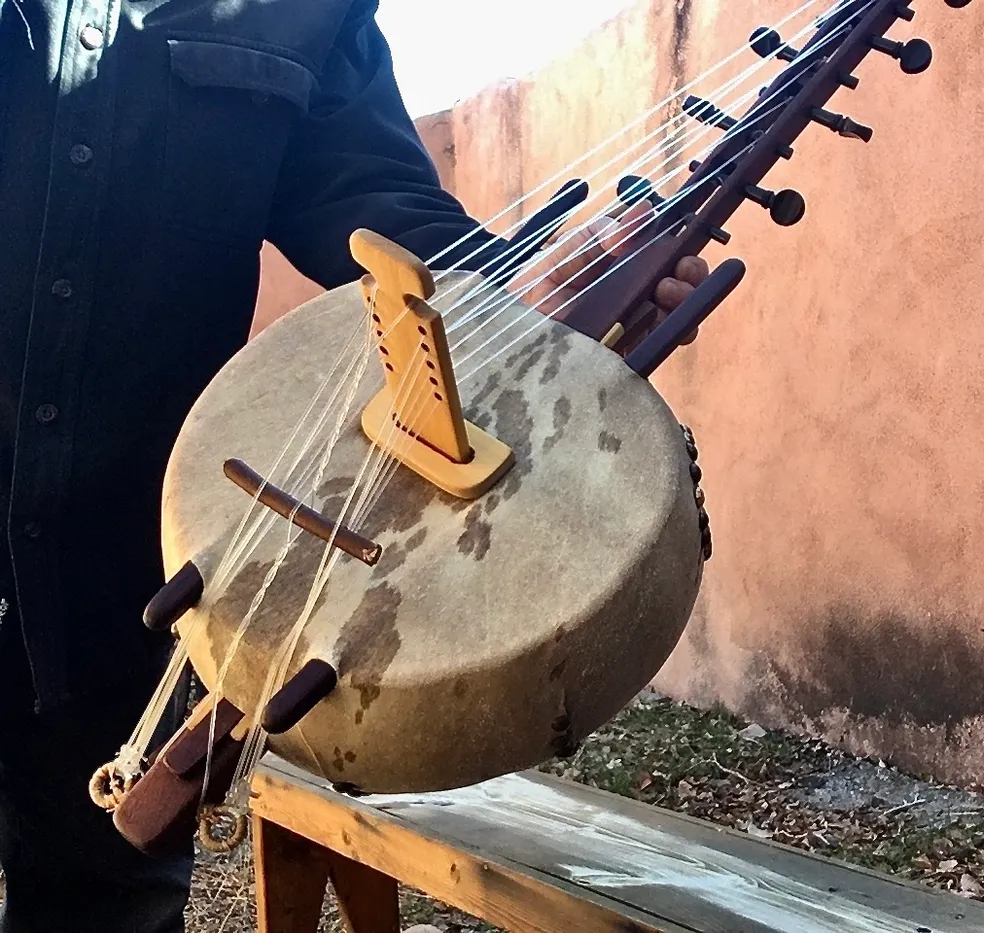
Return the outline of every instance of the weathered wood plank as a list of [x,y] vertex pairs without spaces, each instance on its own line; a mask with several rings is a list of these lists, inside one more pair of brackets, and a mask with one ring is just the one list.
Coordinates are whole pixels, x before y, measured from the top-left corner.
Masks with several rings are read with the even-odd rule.
[[576,930],[580,933],[694,933],[694,929],[667,922],[610,895],[600,894],[534,869],[479,850],[478,841],[446,843],[427,831],[335,793],[288,766],[278,763],[277,768],[262,766],[253,779],[251,808],[256,818],[285,826],[295,833],[458,908],[504,928],[529,933],[556,933]]
[[[936,933],[980,933],[984,928],[984,906],[946,894],[821,858],[589,788],[533,773],[505,777],[448,793],[369,797],[340,804],[354,812],[384,816],[428,837],[554,883],[593,895],[603,895],[636,910],[653,924],[714,933],[878,933],[914,933],[921,928]],[[275,759],[267,759],[261,769],[259,781],[277,780],[331,800],[332,792],[315,779]],[[428,890],[420,881],[401,879]]]

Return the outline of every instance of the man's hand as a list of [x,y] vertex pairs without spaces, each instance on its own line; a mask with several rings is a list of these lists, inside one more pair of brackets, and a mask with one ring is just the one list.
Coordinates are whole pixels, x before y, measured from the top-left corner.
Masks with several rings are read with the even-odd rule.
[[[654,212],[649,202],[639,202],[617,220],[608,218],[595,221],[587,227],[561,236],[559,243],[549,254],[511,282],[509,288],[520,295],[524,303],[547,315],[555,314],[560,321],[565,317],[564,306],[611,267],[617,259],[632,250],[629,240],[640,228],[645,234],[645,224]],[[659,309],[656,324],[660,323],[691,294],[709,274],[708,264],[700,257],[684,257],[677,265],[674,277],[660,280],[652,299]],[[693,342],[697,335],[696,330],[683,340],[684,344]]]

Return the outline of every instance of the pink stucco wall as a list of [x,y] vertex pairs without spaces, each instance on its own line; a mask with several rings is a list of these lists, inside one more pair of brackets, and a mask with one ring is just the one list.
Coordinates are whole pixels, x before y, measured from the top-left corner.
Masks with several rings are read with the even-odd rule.
[[[738,254],[750,270],[739,291],[705,327],[697,344],[676,354],[653,380],[675,410],[696,431],[716,543],[702,595],[684,640],[657,679],[663,690],[701,704],[719,700],[767,725],[791,726],[960,784],[984,777],[984,559],[984,214],[978,168],[984,145],[984,10],[979,3],[955,13],[942,3],[918,2],[916,22],[894,32],[929,37],[938,55],[930,72],[907,78],[885,57],[872,54],[859,71],[861,89],[838,94],[837,106],[876,129],[868,147],[813,128],[798,141],[796,156],[769,179],[771,187],[796,186],[808,198],[808,216],[796,229],[780,230],[755,205],[742,209],[730,225],[732,244],[706,253],[712,262]],[[642,0],[576,50],[530,79],[489,89],[422,127],[446,183],[478,218],[490,216],[736,48],[756,25],[773,22],[795,5],[789,0],[725,4],[717,0]],[[258,321],[268,319],[314,292],[268,256]],[[701,88],[710,88],[755,60],[749,52]],[[636,139],[660,121],[654,116],[636,131]]]

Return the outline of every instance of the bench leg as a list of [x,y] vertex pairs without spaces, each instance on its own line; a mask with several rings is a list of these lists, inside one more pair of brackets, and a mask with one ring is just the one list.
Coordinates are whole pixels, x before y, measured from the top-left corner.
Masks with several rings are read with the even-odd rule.
[[400,933],[400,921],[398,885],[396,880],[373,869],[332,851],[329,855],[329,874],[339,906],[341,915],[348,933]]
[[400,933],[398,886],[396,880],[333,851],[324,848],[274,823],[253,817],[253,837],[256,883],[256,898],[259,933],[317,933],[327,884],[330,879],[348,933]]
[[317,933],[329,875],[330,855],[328,851],[276,824],[254,816],[252,820],[257,913],[259,933]]

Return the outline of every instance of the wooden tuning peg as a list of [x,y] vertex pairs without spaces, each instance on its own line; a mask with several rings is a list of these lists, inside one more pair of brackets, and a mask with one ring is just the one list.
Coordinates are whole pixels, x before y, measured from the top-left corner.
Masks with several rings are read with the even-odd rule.
[[321,701],[333,692],[338,682],[338,675],[334,667],[324,660],[315,658],[308,661],[295,676],[282,687],[270,700],[266,706],[262,715],[261,724],[268,733],[276,735],[286,732],[295,725]]
[[748,185],[745,189],[745,194],[748,199],[769,210],[772,221],[781,226],[792,226],[799,222],[805,214],[806,208],[806,201],[798,191],[787,189],[775,192],[752,185]]
[[161,632],[168,630],[187,612],[196,606],[204,593],[204,581],[200,571],[192,561],[188,561],[158,592],[150,601],[144,611],[143,620],[146,627],[152,631]]
[[931,65],[933,58],[932,48],[929,43],[920,38],[914,38],[904,43],[900,41],[894,41],[881,36],[874,36],[869,40],[872,49],[882,52],[897,60],[903,73],[911,75],[920,74],[926,71]]
[[490,284],[499,285],[504,284],[518,272],[528,260],[532,259],[553,234],[561,228],[569,217],[588,197],[589,185],[581,179],[573,179],[562,186],[543,207],[533,214],[509,241],[509,247],[503,254],[503,258],[487,263],[485,275]]
[[660,206],[666,200],[658,194],[650,181],[643,177],[636,175],[626,175],[617,184],[617,194],[622,203],[630,207],[643,200],[647,200],[655,207]]
[[815,122],[828,128],[846,138],[858,139],[864,142],[869,142],[873,136],[873,129],[857,122],[844,115],[836,114],[815,106],[811,111],[811,119]]
[[737,120],[727,115],[708,101],[690,94],[683,103],[683,111],[694,118],[703,123],[717,126],[727,131],[731,129],[737,124]]
[[799,51],[785,44],[777,31],[766,26],[758,27],[752,34],[749,41],[754,52],[762,58],[766,58],[774,54],[776,58],[786,62],[791,62],[799,55]]

